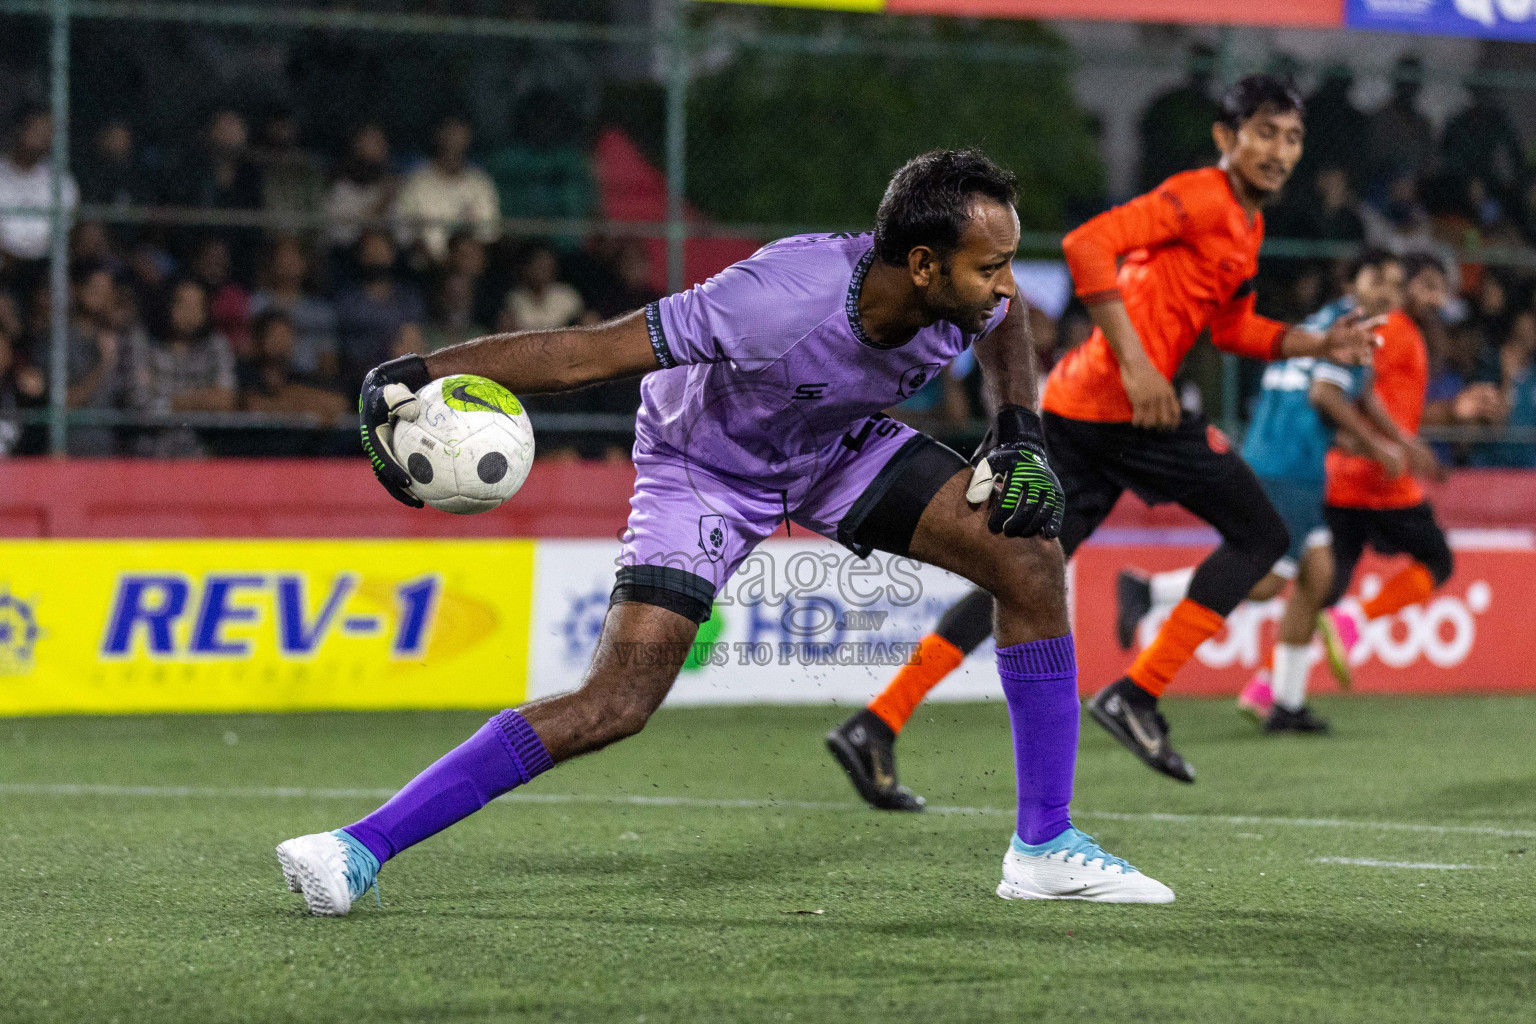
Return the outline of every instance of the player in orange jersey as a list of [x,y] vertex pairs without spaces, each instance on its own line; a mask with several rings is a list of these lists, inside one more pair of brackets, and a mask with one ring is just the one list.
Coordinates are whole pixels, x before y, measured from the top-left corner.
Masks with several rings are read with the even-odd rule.
[[[1223,542],[1196,569],[1188,594],[1125,675],[1089,701],[1091,717],[1149,766],[1180,781],[1193,782],[1194,770],[1172,748],[1156,702],[1173,675],[1288,548],[1288,532],[1255,477],[1221,432],[1198,416],[1182,412],[1170,380],[1199,335],[1208,328],[1219,349],[1266,360],[1310,355],[1350,364],[1367,360],[1376,323],[1351,313],[1320,334],[1256,315],[1253,284],[1264,227],[1261,207],[1278,194],[1301,155],[1304,131],[1301,100],[1294,90],[1269,75],[1242,78],[1226,95],[1213,134],[1221,156],[1218,166],[1176,174],[1154,191],[1094,218],[1065,237],[1063,247],[1076,290],[1097,326],[1089,341],[1066,355],[1050,374],[1044,391],[1043,414],[1049,458],[1066,491],[1068,506],[1060,538],[1068,557],[1100,525],[1126,488],[1152,503],[1174,501],[1217,528]],[[966,649],[942,635],[924,638],[918,664],[906,666],[883,695],[828,736],[828,745],[867,801],[890,809],[917,809],[922,803],[895,780],[893,738],[924,691],[938,681],[930,671],[956,666]],[[976,502],[988,496],[984,467],[977,466],[982,479],[969,497]],[[971,609],[988,607],[982,599],[966,598]]]
[[[1335,446],[1327,455],[1324,517],[1331,532],[1336,570],[1327,608],[1319,619],[1326,655],[1340,683],[1348,684],[1350,654],[1369,620],[1386,616],[1427,599],[1453,573],[1453,555],[1420,484],[1412,475],[1390,475],[1375,461]],[[1433,256],[1413,253],[1404,259],[1405,297],[1403,311],[1412,322],[1399,331],[1384,334],[1385,344],[1375,353],[1372,389],[1384,414],[1375,416],[1373,426],[1432,470],[1428,475],[1443,480],[1444,472],[1416,436],[1423,412],[1428,375],[1428,357],[1420,326],[1439,316],[1449,291],[1445,267]],[[1407,554],[1413,561],[1388,581],[1376,595],[1364,602],[1341,600],[1367,543],[1381,554]]]

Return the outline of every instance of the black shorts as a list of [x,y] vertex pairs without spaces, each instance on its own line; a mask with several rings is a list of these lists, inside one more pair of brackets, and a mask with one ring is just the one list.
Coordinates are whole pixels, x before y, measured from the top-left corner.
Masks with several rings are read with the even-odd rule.
[[1175,502],[1205,520],[1226,537],[1256,529],[1255,511],[1268,510],[1268,516],[1260,517],[1263,528],[1272,528],[1271,519],[1278,519],[1254,474],[1221,431],[1199,416],[1185,412],[1174,431],[1158,431],[1122,422],[1096,422],[1071,419],[1047,412],[1042,416],[1049,460],[1064,489],[1067,507],[1060,540],[1068,557],[1104,521],[1124,491],[1131,490],[1149,504]]
[[1431,506],[1426,502],[1411,507],[1396,509],[1369,509],[1326,505],[1323,511],[1325,520],[1331,532],[1335,564],[1335,587],[1329,603],[1336,601],[1346,589],[1366,545],[1383,555],[1406,554],[1429,569],[1438,586],[1448,580],[1453,570],[1453,558],[1444,532],[1436,520]]
[[927,435],[918,433],[890,460],[856,501],[838,527],[838,541],[865,558],[874,549],[906,557],[910,552],[910,544],[921,516],[941,488],[958,472],[969,467],[969,463],[958,453]]

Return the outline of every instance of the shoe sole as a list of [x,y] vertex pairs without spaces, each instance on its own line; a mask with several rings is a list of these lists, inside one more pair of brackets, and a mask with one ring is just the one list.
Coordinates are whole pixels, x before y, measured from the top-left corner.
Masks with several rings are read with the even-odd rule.
[[[278,861],[291,890],[302,893],[308,910],[312,915],[338,917],[345,916],[350,909],[350,901],[344,906],[339,905],[330,888],[309,861],[296,859],[283,843],[276,848]],[[299,888],[293,888],[296,881]]]
[[894,805],[884,801],[883,792],[865,772],[856,750],[847,740],[834,730],[826,736],[826,744],[829,751],[847,775],[861,798],[875,809],[911,813],[922,811],[925,803],[924,799],[914,795],[915,806],[904,804]]
[[1175,902],[1176,897],[1170,892],[1169,897],[1141,898],[1107,896],[1092,896],[1061,894],[1048,894],[1021,888],[1006,881],[1001,881],[996,891],[998,896],[1006,900],[1065,900],[1091,902],[1128,904],[1167,904]]
[[1348,663],[1348,653],[1345,649],[1340,636],[1326,615],[1319,614],[1318,623],[1325,659],[1341,690],[1348,691],[1352,686],[1352,672]]
[[1132,753],[1147,766],[1158,773],[1185,784],[1193,784],[1195,780],[1178,775],[1170,771],[1145,750],[1115,719],[1100,709],[1096,703],[1090,702],[1088,706],[1089,716],[1123,746]]
[[295,893],[301,893],[302,889],[297,872],[292,859],[280,845],[276,851],[284,879],[289,891]]

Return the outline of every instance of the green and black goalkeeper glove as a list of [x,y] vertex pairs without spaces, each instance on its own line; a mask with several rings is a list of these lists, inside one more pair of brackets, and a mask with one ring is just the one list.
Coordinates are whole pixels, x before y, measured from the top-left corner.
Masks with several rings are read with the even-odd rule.
[[393,423],[400,415],[413,420],[417,392],[432,380],[420,355],[411,354],[388,361],[370,370],[363,381],[359,402],[363,448],[370,458],[375,476],[393,498],[413,508],[422,508],[424,503],[410,492],[411,477],[395,456],[392,446]]
[[1048,463],[1040,418],[1034,411],[1010,404],[1000,409],[994,426],[983,440],[974,457],[974,471],[966,496],[970,503],[980,505],[992,497],[993,503],[987,524],[991,532],[1013,537],[1039,536],[1045,539],[1054,539],[1059,535],[1065,510],[1065,499],[1060,483]]

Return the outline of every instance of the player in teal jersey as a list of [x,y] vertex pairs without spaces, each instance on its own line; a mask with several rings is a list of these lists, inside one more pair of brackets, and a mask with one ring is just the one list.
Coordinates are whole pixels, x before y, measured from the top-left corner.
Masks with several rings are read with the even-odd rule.
[[[1326,453],[1336,442],[1379,461],[1393,477],[1405,471],[1405,453],[1375,425],[1384,414],[1373,396],[1367,367],[1349,367],[1306,356],[1269,364],[1241,452],[1290,531],[1290,548],[1248,597],[1259,602],[1277,596],[1292,579],[1295,584],[1281,621],[1272,667],[1261,667],[1239,696],[1239,707],[1259,719],[1267,732],[1324,732],[1328,725],[1305,705],[1306,677],[1311,666],[1309,650],[1318,615],[1334,581],[1331,537],[1323,519]],[[1350,294],[1322,308],[1302,326],[1324,332],[1335,320],[1357,308],[1369,318],[1383,318],[1402,303],[1403,271],[1398,257],[1382,250],[1367,250],[1351,265]],[[1138,620],[1155,605],[1177,603],[1187,585],[1188,568],[1147,577],[1130,569],[1122,571],[1119,589],[1122,643],[1129,644]]]

